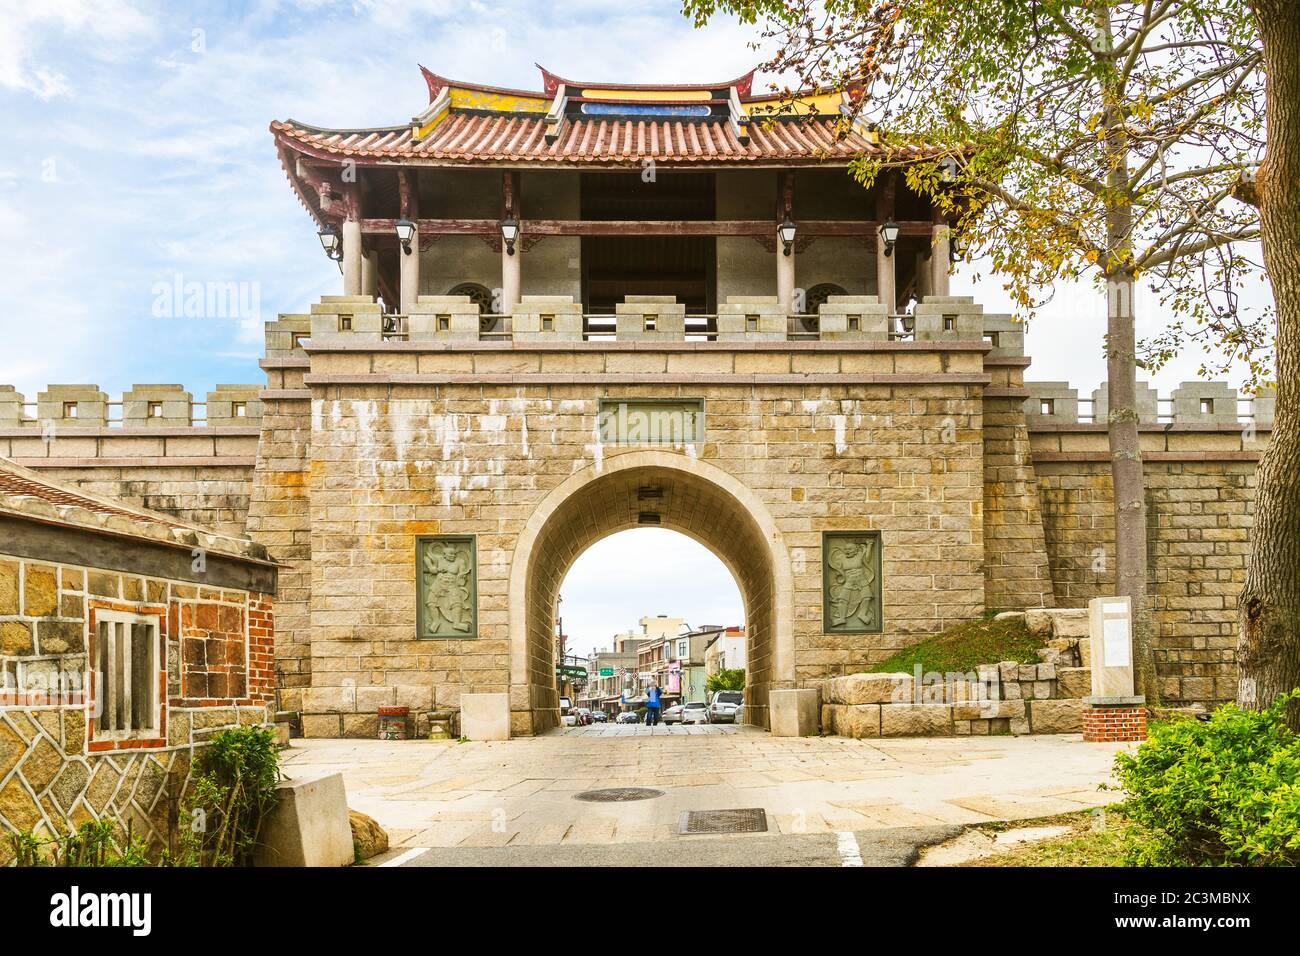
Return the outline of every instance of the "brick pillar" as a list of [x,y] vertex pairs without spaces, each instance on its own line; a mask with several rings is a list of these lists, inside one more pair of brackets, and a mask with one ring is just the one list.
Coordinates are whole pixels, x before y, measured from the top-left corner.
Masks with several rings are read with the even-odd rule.
[[1087,697],[1083,699],[1082,724],[1083,741],[1088,742],[1134,742],[1147,740],[1147,712],[1144,696],[1130,697]]

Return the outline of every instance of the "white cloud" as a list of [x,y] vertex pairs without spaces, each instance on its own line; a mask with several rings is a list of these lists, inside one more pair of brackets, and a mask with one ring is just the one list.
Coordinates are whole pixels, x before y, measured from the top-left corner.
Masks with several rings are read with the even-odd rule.
[[641,528],[616,533],[597,542],[577,559],[561,586],[561,612],[570,652],[585,655],[596,647],[610,647],[615,633],[638,629],[641,616],[665,615],[684,618],[690,626],[744,624],[743,603],[736,582],[721,561],[703,546],[684,535],[665,529]]
[[[148,33],[152,27],[151,20],[131,3],[115,3],[110,10],[90,0],[41,0],[37,4],[21,0],[0,0],[0,21],[5,27],[0,33],[0,87],[30,94],[44,101],[71,93],[73,88],[62,70],[47,59],[65,53],[102,60],[115,60],[122,52],[121,45]],[[54,53],[49,49],[57,43],[60,49]]]

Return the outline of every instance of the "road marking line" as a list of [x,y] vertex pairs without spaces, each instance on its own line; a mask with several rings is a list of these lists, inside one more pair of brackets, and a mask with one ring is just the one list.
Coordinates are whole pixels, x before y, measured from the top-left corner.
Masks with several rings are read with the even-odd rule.
[[842,867],[861,867],[865,865],[860,853],[860,847],[853,833],[848,831],[837,832],[837,848],[842,860]]
[[429,848],[415,847],[410,849],[398,856],[378,865],[381,867],[391,867],[400,866],[410,860],[427,852]]

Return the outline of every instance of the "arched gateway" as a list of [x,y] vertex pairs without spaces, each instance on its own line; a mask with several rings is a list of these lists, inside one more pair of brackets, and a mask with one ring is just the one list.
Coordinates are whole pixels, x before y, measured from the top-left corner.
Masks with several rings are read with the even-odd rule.
[[[509,601],[512,688],[528,687],[532,731],[536,732],[558,724],[555,672],[554,618],[558,589],[577,557],[595,541],[621,530],[651,524],[685,533],[713,551],[735,577],[744,599],[748,646],[747,693],[749,723],[766,726],[768,693],[772,687],[793,687],[793,579],[787,547],[762,501],[741,482],[715,466],[676,452],[633,451],[585,468],[567,479],[540,503],[518,538],[511,567]],[[646,566],[643,573],[652,578],[656,569]]]

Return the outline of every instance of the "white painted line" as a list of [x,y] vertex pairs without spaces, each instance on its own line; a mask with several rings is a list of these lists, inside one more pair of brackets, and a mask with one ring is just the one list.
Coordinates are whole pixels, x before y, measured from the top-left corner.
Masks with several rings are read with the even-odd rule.
[[842,860],[842,867],[861,867],[865,865],[860,854],[860,847],[853,833],[848,831],[839,831],[837,835],[837,848]]
[[381,867],[392,867],[399,866],[416,857],[428,852],[428,848],[418,847],[413,847],[400,855],[378,865]]

